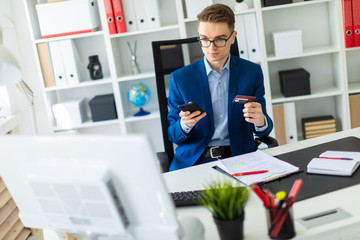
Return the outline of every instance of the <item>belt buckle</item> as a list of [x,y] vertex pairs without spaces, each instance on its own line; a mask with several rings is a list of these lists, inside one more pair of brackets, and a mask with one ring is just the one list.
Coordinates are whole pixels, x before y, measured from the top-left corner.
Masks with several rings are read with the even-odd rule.
[[220,146],[215,146],[217,147],[211,147],[210,150],[210,154],[211,158],[218,158],[222,156],[220,155],[215,155],[214,157],[213,152],[213,150],[220,148]]

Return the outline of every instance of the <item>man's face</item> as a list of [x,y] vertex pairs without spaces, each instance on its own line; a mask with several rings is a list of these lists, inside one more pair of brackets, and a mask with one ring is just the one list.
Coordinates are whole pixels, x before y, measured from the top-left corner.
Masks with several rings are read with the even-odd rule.
[[199,38],[208,40],[225,39],[229,39],[224,47],[216,47],[212,41],[210,46],[206,48],[202,46],[202,50],[210,64],[220,62],[223,60],[225,62],[228,58],[231,45],[235,42],[236,31],[232,32],[229,28],[227,23],[223,22],[219,23],[205,22],[200,22],[198,26],[198,30]]

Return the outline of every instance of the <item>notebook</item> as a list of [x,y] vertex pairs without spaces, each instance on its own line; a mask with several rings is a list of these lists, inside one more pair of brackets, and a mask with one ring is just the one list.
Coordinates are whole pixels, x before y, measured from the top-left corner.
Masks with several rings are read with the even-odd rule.
[[360,152],[340,151],[327,151],[323,153],[317,158],[313,158],[307,166],[307,172],[315,174],[335,175],[342,176],[350,176],[356,171],[360,164]]

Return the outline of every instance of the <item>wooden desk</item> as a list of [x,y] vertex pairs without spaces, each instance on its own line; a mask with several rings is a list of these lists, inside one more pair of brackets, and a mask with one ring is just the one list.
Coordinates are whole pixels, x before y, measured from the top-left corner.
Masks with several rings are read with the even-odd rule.
[[[360,233],[360,208],[358,204],[360,201],[360,184],[333,192],[308,199],[295,203],[293,207],[295,220],[295,226],[297,234],[296,239],[339,239],[339,237],[350,237],[347,239],[359,239]],[[203,189],[202,184],[207,181],[214,178],[223,178],[223,174],[219,173],[211,168],[215,163],[210,163],[202,165],[163,174],[166,183],[170,192],[200,189]],[[267,239],[267,232],[265,210],[260,200],[252,193],[245,210],[245,214],[244,233],[245,239]],[[293,151],[350,136],[360,137],[360,128],[349,130],[336,133],[316,138],[265,150],[263,151],[271,155],[277,155]],[[307,229],[296,220],[313,214],[331,210],[339,207],[352,215],[351,217],[309,229]],[[209,211],[203,207],[188,207],[186,208],[177,208],[178,215],[186,215],[195,216],[199,218],[205,227],[206,240],[215,240],[219,239],[216,227]]]

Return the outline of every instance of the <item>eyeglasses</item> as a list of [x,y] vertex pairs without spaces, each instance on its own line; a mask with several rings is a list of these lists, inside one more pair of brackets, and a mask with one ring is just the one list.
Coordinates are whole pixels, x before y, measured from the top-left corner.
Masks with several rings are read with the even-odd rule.
[[211,43],[213,43],[215,47],[225,47],[225,46],[227,42],[231,37],[234,31],[233,31],[227,39],[223,38],[218,38],[213,40],[205,39],[200,39],[200,36],[198,39],[200,46],[206,48],[210,47]]

